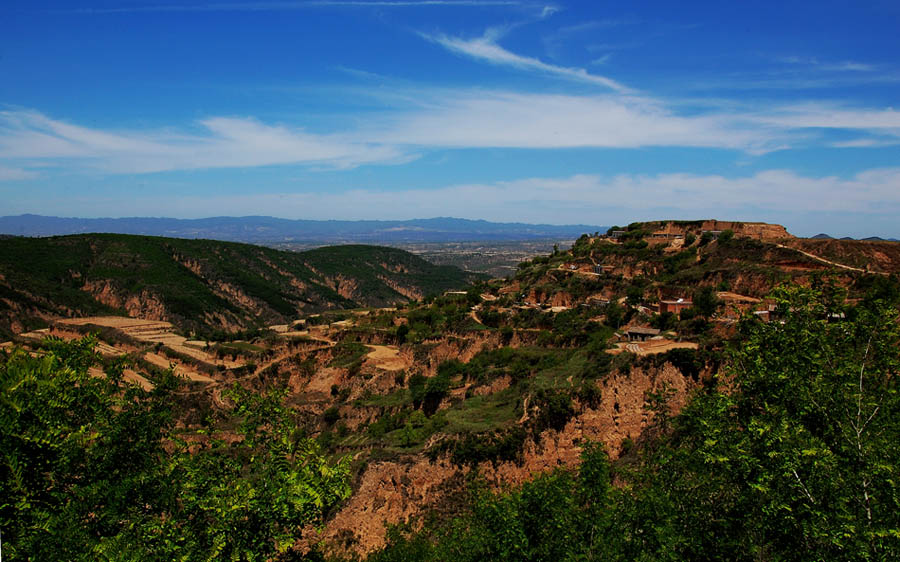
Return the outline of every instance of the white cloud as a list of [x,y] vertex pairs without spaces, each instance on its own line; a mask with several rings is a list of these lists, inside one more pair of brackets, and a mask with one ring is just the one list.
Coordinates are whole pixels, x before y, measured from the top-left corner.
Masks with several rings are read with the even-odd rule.
[[0,158],[24,160],[43,159],[65,159],[77,161],[76,166],[91,168],[110,173],[142,173],[175,170],[264,166],[278,164],[313,164],[334,167],[351,167],[366,163],[408,161],[408,156],[392,147],[376,143],[355,142],[328,135],[317,135],[280,125],[269,125],[247,118],[216,117],[200,121],[206,134],[190,134],[165,131],[134,131],[110,132],[87,128],[52,119],[39,113],[26,111],[0,111]]
[[608,208],[629,209],[639,213],[654,208],[663,208],[696,215],[698,211],[711,211],[732,215],[752,209],[774,210],[797,209],[819,212],[888,212],[900,208],[900,168],[867,170],[847,179],[830,176],[822,177],[805,177],[786,170],[768,170],[747,177],[731,178],[715,175],[675,174],[643,175],[625,174],[607,177],[596,175],[578,175],[562,178],[535,178],[489,184],[456,186],[434,191],[405,192],[400,200],[410,196],[423,198],[440,207],[463,211],[461,202],[477,201],[488,208],[504,208],[511,205],[519,213],[532,208],[529,219],[536,220],[548,214],[559,216],[569,212],[572,222],[585,222],[592,216],[606,214]]
[[539,17],[542,19],[546,18],[558,12],[561,8],[555,5],[546,5],[543,6]]
[[900,112],[892,108],[875,109],[869,108],[849,108],[838,105],[822,103],[807,103],[780,107],[767,113],[758,115],[751,118],[760,122],[775,126],[787,128],[816,128],[862,130],[900,136]]
[[628,96],[583,96],[472,91],[467,93],[458,91],[432,99],[425,109],[404,114],[391,125],[382,124],[371,136],[395,144],[448,147],[568,148],[575,147],[632,148],[651,146],[682,146],[727,148],[759,153],[781,147],[787,138],[785,132],[763,125],[748,126],[735,116],[724,114],[680,116],[655,100]]
[[634,17],[629,17],[625,18],[592,20],[573,25],[563,27],[558,30],[555,35],[560,36],[570,35],[610,28],[639,24],[640,20]]
[[[330,219],[404,219],[434,216],[455,216],[464,218],[563,224],[608,224],[639,220],[717,218],[729,220],[758,220],[796,224],[806,221],[805,229],[813,234],[831,228],[857,228],[864,223],[870,234],[898,235],[895,217],[900,210],[900,168],[867,170],[849,178],[830,177],[808,177],[784,170],[768,170],[749,176],[732,178],[716,175],[676,174],[640,175],[577,175],[555,178],[533,178],[494,183],[455,185],[442,188],[395,191],[362,189],[340,192],[282,193],[205,197],[175,195],[171,197],[118,200],[55,201],[41,206],[42,213],[57,212],[51,205],[59,205],[70,213],[92,216],[137,214],[192,217],[216,215],[272,215],[291,218]],[[835,219],[824,223],[824,215]],[[15,211],[28,212],[26,207]]]
[[876,70],[876,66],[869,64],[850,61],[845,61],[839,63],[825,64],[822,68],[826,70],[837,71],[864,72],[870,72]]
[[838,72],[871,72],[878,68],[874,65],[855,61],[827,62],[820,61],[817,57],[803,56],[788,56],[776,58],[777,61],[788,64],[808,66],[820,70]]
[[437,35],[422,34],[423,37],[444,47],[452,52],[463,55],[499,66],[505,66],[559,76],[571,80],[599,85],[613,90],[620,93],[626,93],[630,91],[627,87],[616,81],[606,77],[593,74],[582,68],[575,68],[559,66],[546,63],[535,58],[519,55],[505,49],[496,43],[499,38],[499,34],[496,29],[489,29],[482,37],[471,39],[464,39],[441,34]]
[[[900,112],[893,109],[852,108],[816,103],[780,107],[763,112],[726,104],[691,114],[650,97],[614,94],[592,95],[541,94],[472,90],[402,91],[392,111],[369,115],[359,128],[324,134],[282,124],[263,123],[255,119],[217,116],[201,120],[189,131],[167,128],[152,130],[104,130],[85,127],[30,111],[16,110],[0,111],[0,163],[20,175],[48,163],[64,171],[91,171],[110,174],[148,173],[160,171],[252,167],[287,164],[336,169],[369,164],[398,164],[408,162],[421,150],[455,148],[509,148],[532,149],[589,148],[690,147],[737,150],[753,155],[799,146],[825,145],[837,148],[857,148],[895,145],[900,138]],[[855,139],[836,141],[814,130],[822,128],[856,132]]]
[[787,64],[810,65],[814,66],[819,64],[818,58],[806,56],[799,56],[794,55],[790,56],[777,57],[776,60],[783,63]]
[[836,148],[868,148],[892,146],[900,145],[900,138],[892,140],[881,140],[869,138],[867,139],[855,139],[846,141],[832,142],[829,146]]

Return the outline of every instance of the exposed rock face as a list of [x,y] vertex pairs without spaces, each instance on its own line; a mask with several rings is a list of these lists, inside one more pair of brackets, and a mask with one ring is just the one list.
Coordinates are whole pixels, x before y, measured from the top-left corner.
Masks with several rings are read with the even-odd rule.
[[84,282],[82,289],[89,293],[98,301],[107,306],[123,310],[131,317],[162,321],[169,320],[166,308],[158,297],[146,289],[137,294],[127,292],[115,287],[109,280],[89,281]]
[[[379,276],[379,279],[392,289],[407,298],[412,300],[416,300],[420,299],[424,296],[420,290],[404,286],[384,276]],[[399,270],[394,272],[405,272],[405,268],[398,266]]]
[[358,298],[357,291],[358,282],[353,279],[349,279],[339,275],[339,276],[329,280],[332,289],[343,297],[350,300],[354,300]]
[[512,382],[512,378],[507,375],[496,378],[486,385],[475,387],[473,390],[473,395],[480,396],[492,394],[504,390],[510,386]]
[[466,363],[486,347],[491,348],[500,347],[500,334],[486,331],[477,336],[470,336],[464,339],[441,339],[430,351],[426,359],[417,363],[419,370],[426,376],[433,376],[436,372],[439,365],[445,361],[453,359],[457,359]]
[[691,232],[698,234],[703,231],[717,231],[732,230],[736,236],[748,237],[767,242],[777,242],[795,238],[782,225],[758,222],[727,221],[711,219],[700,221],[687,221],[649,222],[644,224],[655,232],[666,233],[670,235],[678,234],[682,235]]
[[[625,438],[637,439],[652,423],[653,414],[645,409],[646,393],[667,388],[673,391],[669,404],[673,413],[682,408],[695,383],[668,363],[659,369],[646,370],[635,368],[628,373],[615,373],[599,384],[602,398],[596,408],[577,406],[577,414],[570,420],[562,431],[546,430],[537,439],[526,442],[522,463],[501,463],[496,466],[484,462],[478,471],[497,487],[525,482],[538,473],[561,467],[574,467],[579,464],[582,444],[587,440],[603,443],[613,460],[619,456]],[[355,551],[364,554],[383,546],[386,533],[385,525],[406,522],[431,510],[442,510],[456,496],[465,493],[464,478],[469,469],[454,466],[445,458],[432,463],[421,456],[411,456],[404,462],[375,462],[370,464],[361,475],[353,495],[344,506],[328,523],[318,539],[337,552]],[[510,383],[506,377],[480,391],[501,390]],[[363,419],[354,419],[354,425],[358,425]],[[445,344],[447,351],[453,345]]]
[[263,309],[261,305],[254,299],[249,296],[237,287],[224,281],[219,280],[216,284],[217,293],[225,298],[236,302],[250,310],[255,314],[259,314]]
[[172,258],[185,267],[197,276],[202,278],[205,277],[205,273],[200,262],[196,260],[187,259],[176,255]]
[[703,230],[732,230],[738,236],[749,237],[768,242],[774,242],[794,238],[782,225],[765,223],[723,221],[711,220],[704,222]]
[[558,292],[553,295],[550,304],[553,307],[558,307],[562,306],[567,307],[571,307],[574,301],[572,297],[569,293],[562,291],[564,292]]
[[422,513],[448,494],[445,484],[461,471],[446,461],[432,463],[424,458],[418,458],[409,463],[391,462],[372,462],[362,475],[357,488],[347,503],[328,524],[320,538],[339,553],[348,548],[361,553],[369,552],[384,545],[386,525],[407,521],[410,517]]
[[380,265],[382,268],[395,273],[406,273],[410,270],[403,264],[390,264],[386,262],[381,262]]

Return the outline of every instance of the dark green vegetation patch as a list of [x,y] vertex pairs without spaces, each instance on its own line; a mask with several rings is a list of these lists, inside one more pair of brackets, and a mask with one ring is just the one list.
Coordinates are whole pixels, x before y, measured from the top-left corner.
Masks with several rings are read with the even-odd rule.
[[410,296],[424,296],[466,286],[474,277],[454,267],[436,266],[402,250],[370,246],[338,246],[297,253],[237,243],[109,234],[94,234],[46,238],[9,238],[0,240],[0,293],[7,311],[0,311],[0,329],[8,331],[12,321],[38,317],[103,314],[161,314],[185,330],[209,334],[224,327],[251,327],[290,320],[301,314],[329,309],[368,306],[388,306],[408,301]]

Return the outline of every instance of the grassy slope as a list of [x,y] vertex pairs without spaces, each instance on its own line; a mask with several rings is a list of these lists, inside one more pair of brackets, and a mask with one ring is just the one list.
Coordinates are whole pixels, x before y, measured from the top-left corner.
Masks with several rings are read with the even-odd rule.
[[[237,243],[109,234],[92,234],[45,238],[11,238],[0,240],[0,313],[6,312],[7,324],[14,305],[34,314],[86,314],[120,312],[95,300],[85,289],[85,284],[110,284],[119,296],[150,294],[162,301],[170,318],[190,329],[215,329],[209,314],[218,313],[234,324],[248,326],[295,317],[298,313],[328,309],[394,304],[408,299],[383,282],[382,277],[412,291],[429,294],[466,285],[472,278],[456,268],[435,266],[402,250],[369,246],[343,246],[296,253]],[[330,288],[337,277],[352,280],[359,289],[348,299]],[[233,288],[253,301],[253,305],[243,304],[227,294]]]

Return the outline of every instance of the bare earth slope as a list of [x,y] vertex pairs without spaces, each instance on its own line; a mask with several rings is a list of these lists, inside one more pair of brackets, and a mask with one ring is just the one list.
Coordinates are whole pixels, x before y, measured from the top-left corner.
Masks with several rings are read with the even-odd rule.
[[900,243],[888,241],[868,241],[825,239],[794,239],[788,245],[834,262],[857,268],[874,272],[893,273],[900,271]]

